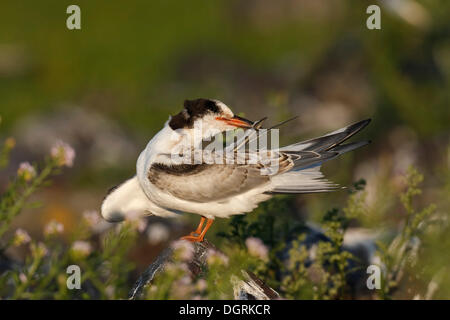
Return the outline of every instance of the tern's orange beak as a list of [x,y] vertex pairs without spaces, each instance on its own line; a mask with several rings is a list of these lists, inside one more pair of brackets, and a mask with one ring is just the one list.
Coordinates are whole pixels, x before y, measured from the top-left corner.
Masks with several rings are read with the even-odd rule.
[[244,118],[237,116],[233,116],[232,118],[218,117],[214,118],[217,120],[222,121],[230,125],[240,128],[252,128],[253,126],[253,122]]

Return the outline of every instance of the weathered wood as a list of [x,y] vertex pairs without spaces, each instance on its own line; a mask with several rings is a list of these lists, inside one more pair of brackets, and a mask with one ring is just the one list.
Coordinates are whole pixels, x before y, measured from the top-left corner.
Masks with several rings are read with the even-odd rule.
[[278,293],[266,284],[254,274],[252,272],[248,271],[241,270],[244,279],[240,279],[235,276],[233,276],[231,280],[233,284],[234,295],[235,300],[268,300],[281,299]]
[[[277,292],[268,286],[251,272],[242,270],[242,276],[233,275],[231,279],[233,286],[235,299],[242,300],[260,300],[279,299],[280,297]],[[140,276],[129,293],[129,299],[133,300],[141,298],[144,288],[150,285],[157,274],[163,271],[167,263],[172,261],[173,249],[169,247],[163,250],[159,256],[155,259]],[[188,263],[189,269],[193,276],[202,276],[202,271],[206,266],[207,251],[210,249],[220,251],[211,243],[206,239],[202,242],[194,242],[194,253],[193,257]]]
[[143,289],[150,284],[156,275],[158,273],[162,271],[167,262],[171,261],[173,251],[170,247],[163,250],[161,254],[157,257],[155,261],[149,265],[145,271],[143,272],[135,283],[132,289],[130,290],[128,298],[132,300],[139,298],[142,294]]

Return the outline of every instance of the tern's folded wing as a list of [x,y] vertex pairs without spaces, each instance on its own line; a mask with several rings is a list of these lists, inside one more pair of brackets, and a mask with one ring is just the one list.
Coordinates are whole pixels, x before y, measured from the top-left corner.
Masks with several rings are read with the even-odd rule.
[[185,200],[197,202],[205,202],[220,201],[234,195],[240,194],[257,187],[270,183],[270,177],[266,175],[262,175],[258,165],[243,164],[194,164],[166,165],[159,163],[155,163],[150,167],[147,177],[152,184],[162,190],[169,193],[178,198]]

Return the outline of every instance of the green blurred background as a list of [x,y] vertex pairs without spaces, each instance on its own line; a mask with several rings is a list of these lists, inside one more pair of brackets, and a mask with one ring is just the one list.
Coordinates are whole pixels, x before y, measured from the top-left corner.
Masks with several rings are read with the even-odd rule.
[[[346,1],[342,0],[230,1],[75,1],[81,8],[81,30],[68,30],[66,9],[74,1],[36,1],[2,1],[0,8],[0,112],[2,119],[0,138],[15,136],[17,143],[10,168],[0,176],[1,189],[22,160],[41,160],[56,140],[61,139],[73,145],[77,154],[74,168],[65,172],[51,187],[38,195],[44,207],[27,211],[16,221],[16,225],[26,225],[38,235],[42,224],[52,219],[62,221],[68,230],[76,224],[80,213],[88,209],[98,209],[107,189],[134,174],[136,158],[147,142],[163,125],[169,115],[179,112],[185,99],[204,97],[222,100],[236,112],[255,120],[267,115],[271,124],[297,114],[299,119],[280,130],[283,143],[323,134],[367,117],[374,120],[361,136],[372,140],[373,144],[326,165],[324,171],[336,182],[347,185],[361,178],[367,179],[368,200],[372,215],[362,219],[361,226],[373,229],[396,226],[403,214],[393,199],[395,192],[402,189],[401,178],[411,163],[425,174],[423,203],[437,203],[439,211],[448,215],[450,188],[449,110],[450,44],[450,1],[443,0]],[[295,196],[297,218],[316,222],[330,208],[342,206],[346,199],[346,193]],[[438,252],[449,252],[450,237],[434,239],[436,251],[429,251],[431,273],[450,262],[449,256],[443,257]],[[137,248],[132,258],[142,265],[149,262],[165,243],[142,242],[142,248]],[[367,30],[367,6],[375,3],[381,6],[381,30]],[[177,237],[192,228],[198,218],[190,217],[188,221],[168,222],[169,240]],[[223,219],[212,233],[228,226]]]

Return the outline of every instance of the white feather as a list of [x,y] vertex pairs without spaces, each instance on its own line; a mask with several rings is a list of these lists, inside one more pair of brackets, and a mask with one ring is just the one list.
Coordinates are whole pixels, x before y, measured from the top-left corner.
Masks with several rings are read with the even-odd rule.
[[119,222],[131,216],[140,215],[150,215],[152,214],[164,217],[172,217],[176,216],[175,212],[166,210],[156,205],[150,201],[143,191],[139,182],[136,176],[126,181],[110,193],[103,201],[101,209],[101,213],[104,219],[110,222]]
[[283,190],[287,192],[297,192],[302,191],[307,192],[324,190],[333,189],[337,187],[337,185],[324,178],[323,174],[320,170],[320,166],[315,167],[297,171],[291,171],[278,175],[272,177],[271,182],[272,189],[274,192]]
[[[178,130],[173,130],[168,126],[169,121],[165,123],[164,128],[153,137],[139,156],[136,166],[137,175],[124,183],[107,196],[102,205],[102,216],[109,221],[120,221],[138,212],[142,215],[147,215],[151,214],[163,217],[172,217],[182,212],[195,213],[211,219],[218,217],[224,218],[232,215],[250,212],[257,207],[260,202],[268,200],[272,193],[282,192],[293,193],[331,191],[338,186],[323,178],[319,165],[307,169],[290,171],[279,174],[270,175],[270,179],[251,189],[245,189],[241,194],[237,194],[216,200],[220,197],[214,198],[209,202],[191,201],[174,196],[169,192],[152,184],[148,176],[151,166],[156,162],[168,165],[173,164],[173,160],[170,155],[176,153],[177,148],[184,150],[180,146],[188,145],[192,146],[193,132],[189,127]],[[221,123],[217,123],[214,116],[208,114],[203,118],[205,125],[202,129],[202,138],[209,138],[211,129],[228,130]],[[282,148],[279,150],[301,151],[315,143],[314,139]],[[220,108],[226,113],[232,116],[234,114],[223,103],[216,101]],[[224,178],[217,174],[212,174],[210,178],[211,182],[218,183]],[[327,136],[344,132],[349,126],[327,134]],[[360,146],[355,144],[340,151],[345,152]],[[188,183],[184,183],[189,187],[190,180],[186,177]],[[196,186],[192,185],[191,190]]]

